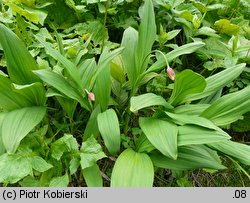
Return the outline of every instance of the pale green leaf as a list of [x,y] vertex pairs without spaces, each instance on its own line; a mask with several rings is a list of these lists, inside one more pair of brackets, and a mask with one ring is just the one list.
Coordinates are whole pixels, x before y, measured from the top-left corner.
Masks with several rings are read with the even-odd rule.
[[69,179],[68,174],[65,174],[65,175],[58,177],[53,178],[50,182],[49,187],[67,187],[69,183]]
[[202,168],[220,170],[225,168],[221,163],[219,157],[216,152],[203,145],[194,145],[192,146],[183,146],[178,148],[178,156],[177,160],[174,160],[167,157],[163,155],[158,152],[150,154],[150,157],[153,163],[156,167],[165,168],[173,170],[186,170]]
[[79,68],[80,78],[81,78],[82,86],[85,89],[89,89],[87,90],[91,89],[91,83],[92,77],[93,77],[96,70],[96,63],[93,57],[92,59],[88,59],[84,61],[84,62],[80,64],[78,68]]
[[152,93],[148,93],[141,95],[132,97],[130,101],[130,111],[135,112],[139,110],[147,107],[154,106],[158,105],[163,106],[167,108],[172,109],[173,107],[169,104],[166,101],[163,97],[156,95]]
[[30,159],[31,164],[33,169],[34,169],[39,172],[44,172],[48,170],[53,167],[51,164],[47,163],[44,159],[39,156],[31,156]]
[[70,175],[71,175],[77,172],[78,169],[80,165],[80,156],[78,156],[74,155],[70,161],[70,167],[69,165]]
[[169,103],[173,105],[174,106],[184,103],[186,97],[191,94],[198,93],[202,92],[205,88],[206,87],[206,83],[204,77],[192,71],[193,70],[186,69],[176,76],[174,87],[173,91],[169,100]]
[[[194,52],[205,45],[205,43],[201,42],[193,42],[181,46],[171,51],[165,55],[165,57],[169,63],[179,56],[181,55],[193,53]],[[158,60],[151,66],[150,67],[147,71],[148,72],[157,71],[161,69],[167,65],[165,59],[163,57],[159,57],[159,60]]]
[[207,12],[208,11],[208,7],[207,9],[206,4],[205,6],[202,2],[192,1],[192,4],[197,8],[198,8],[199,11],[203,13]]
[[107,47],[105,47],[102,54],[101,54],[100,58],[98,62],[97,69],[92,79],[90,87],[91,86],[92,88],[92,85],[95,81],[98,76],[102,71],[104,69],[108,67],[109,67],[111,61],[116,57],[122,52],[124,48],[122,47],[116,49],[110,52],[109,51]]
[[79,71],[73,63],[65,57],[59,53],[60,52],[56,50],[51,47],[50,44],[44,41],[42,36],[40,35],[36,35],[35,37],[47,50],[49,55],[50,55],[55,59],[59,61],[66,69],[69,74],[77,85],[80,90],[84,91],[81,84],[81,80]]
[[61,92],[65,95],[72,99],[73,99],[79,102],[84,108],[88,109],[88,107],[86,103],[83,98],[83,95],[79,92],[77,88],[68,82],[63,76],[56,73],[51,70],[47,69],[42,69],[44,70],[40,70],[34,71],[35,74],[39,76],[42,80]]
[[82,143],[82,145],[80,153],[81,161],[80,159],[81,168],[84,169],[93,166],[98,160],[103,158],[106,157],[106,156],[102,150],[101,146],[92,135],[91,137],[86,140],[86,141]]
[[125,70],[127,74],[129,80],[132,85],[134,85],[135,82],[138,75],[137,71],[135,67],[135,57],[136,48],[138,44],[138,33],[134,28],[130,27],[124,31],[122,41],[121,46],[124,47],[124,50],[121,55],[124,65]]
[[212,37],[217,37],[217,38],[221,37],[217,34],[216,35],[216,31],[209,27],[206,27],[204,26],[200,28],[200,30],[199,28],[197,32],[195,32],[195,36],[204,35]]
[[96,104],[100,104],[102,111],[105,111],[108,107],[109,102],[110,98],[111,90],[111,80],[110,69],[109,65],[106,65],[105,69],[104,67],[103,69],[98,76],[97,75],[96,82],[94,88],[95,98],[95,102]]
[[136,141],[136,147],[135,151],[139,152],[143,152],[148,153],[154,150],[155,149],[156,149],[144,134],[141,134],[139,138]]
[[152,162],[147,154],[143,153],[139,153],[132,150],[132,149],[128,148],[120,154],[120,155],[116,161],[112,172],[111,179],[111,187],[151,187],[153,186],[154,174],[154,170]]
[[101,110],[100,105],[97,105],[97,106],[92,112],[89,119],[88,120],[84,133],[83,137],[83,141],[85,141],[90,137],[93,135],[96,138],[99,133],[98,125],[97,121],[97,117],[100,112],[101,114]]
[[22,180],[17,183],[22,187],[37,187],[41,186],[39,180],[37,178],[30,176],[25,176],[27,177],[23,178],[23,180]]
[[27,85],[21,85],[13,84],[13,91],[18,93],[24,97],[25,97],[27,101],[28,101],[34,106],[44,106],[46,101],[45,90],[42,84],[43,83],[38,82]]
[[214,149],[222,152],[223,153],[236,158],[237,159],[242,163],[248,165],[250,165],[250,146],[249,146],[245,144],[234,142],[229,140],[227,141],[223,141],[215,143],[208,144],[208,146]]
[[190,124],[195,125],[196,125],[207,128],[215,130],[219,130],[220,128],[215,125],[214,123],[207,119],[203,117],[201,117],[194,115],[180,114],[176,114],[168,112],[165,112],[168,116],[174,120],[174,122],[180,125]]
[[146,67],[145,61],[148,55],[151,51],[152,46],[156,38],[156,27],[154,9],[153,5],[152,0],[145,0],[145,4],[142,8],[142,12],[141,23],[139,27],[138,38],[138,46],[135,53],[135,61],[136,65],[137,73],[143,73],[146,68],[145,65]]
[[217,3],[209,5],[207,7],[209,11],[212,10],[222,9],[226,7],[228,5],[220,4],[215,4]]
[[1,170],[0,177],[0,182],[3,183],[3,182],[8,183],[14,183],[20,180],[26,176],[30,174],[32,174],[32,168],[27,157],[14,154],[15,155],[9,155],[6,153],[1,156],[0,157],[0,172]]
[[217,125],[226,125],[238,120],[243,114],[250,111],[250,86],[249,86],[245,88],[244,89],[234,93],[228,94],[215,101],[214,103],[203,112],[202,112],[201,116],[207,118],[212,121]]
[[28,20],[36,24],[40,24],[43,25],[45,20],[47,16],[47,13],[45,11],[38,9],[30,8],[32,7],[23,6],[23,9],[22,7],[17,5],[18,4],[9,3],[11,4],[8,4],[12,10],[15,15],[16,15],[16,13],[20,15],[25,17]]
[[78,145],[77,140],[72,136],[74,135],[68,134],[63,134],[65,135],[51,144],[51,156],[57,160],[61,160],[60,159],[64,153],[78,151]]
[[111,154],[117,154],[120,150],[120,144],[121,140],[119,124],[118,118],[115,111],[113,109],[109,109],[104,112],[98,115],[97,119],[98,125],[99,130],[104,141],[104,143],[108,150]]
[[34,70],[38,69],[38,66],[33,58],[26,48],[23,42],[8,28],[4,25],[0,23],[0,44],[1,44],[4,51],[7,62],[7,68],[11,81],[17,84],[29,84],[40,81],[39,80],[39,79],[36,75],[32,73],[32,70]]
[[45,160],[38,156],[34,156],[35,155],[31,153],[18,153],[10,155],[6,153],[0,156],[0,172],[1,170],[0,177],[0,182],[3,183],[8,183],[12,184],[17,182],[23,178],[29,175],[33,175],[33,169],[34,169],[40,172],[44,172],[52,167],[52,165],[48,164]]
[[175,113],[179,114],[196,115],[200,115],[204,110],[210,106],[210,104],[184,104],[186,105],[182,105],[175,108],[174,111]]
[[153,118],[144,118],[140,117],[139,122],[139,124],[142,130],[148,139],[152,144],[155,148],[156,148],[163,154],[173,159],[177,159],[177,137],[178,129],[176,125],[167,121],[157,119]]
[[228,140],[231,138],[227,133],[221,130],[213,130],[206,128],[198,126],[192,125],[184,125],[182,126],[178,126],[178,146],[189,145],[205,144]]
[[1,129],[2,139],[5,147],[8,153],[15,153],[15,152],[19,145],[22,139],[40,122],[43,118],[46,112],[46,108],[44,107],[27,107],[22,109],[14,110],[12,111],[7,113],[4,117]]
[[13,91],[12,84],[9,78],[5,77],[2,75],[0,75],[0,98],[1,96],[0,103],[0,108],[9,111],[16,109],[17,109],[28,106],[32,106],[32,102],[31,104],[29,98],[25,97],[25,96]]
[[219,32],[223,34],[226,34],[231,36],[232,35],[237,35],[240,29],[241,28],[237,25],[233,24],[231,24],[229,20],[225,19],[221,19],[217,21],[214,24],[215,29]]
[[85,180],[88,187],[102,187],[103,185],[103,181],[102,177],[101,172],[97,164],[94,164],[93,166],[83,169],[83,175]]
[[207,86],[206,87],[203,92],[190,95],[186,96],[185,101],[190,101],[200,99],[208,96],[216,92],[231,82],[240,75],[244,68],[245,68],[246,64],[242,63],[226,69],[207,78],[206,79]]
[[179,29],[175,29],[177,30],[173,30],[167,33],[167,40],[170,40],[177,36],[181,30]]
[[121,83],[124,83],[126,79],[125,80],[124,72],[122,68],[122,67],[117,64],[113,62],[111,62],[110,66],[111,76],[116,80]]

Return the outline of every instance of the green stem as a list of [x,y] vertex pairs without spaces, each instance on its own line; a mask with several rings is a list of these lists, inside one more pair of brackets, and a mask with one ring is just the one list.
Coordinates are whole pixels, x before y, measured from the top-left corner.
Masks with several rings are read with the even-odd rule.
[[207,10],[203,15],[200,21],[202,24],[202,22],[205,17],[207,13]]
[[240,4],[240,0],[238,0],[236,5],[233,10],[229,18],[229,19],[233,18],[234,15],[238,9]]
[[[126,112],[125,122],[124,133],[126,135],[128,131],[130,118],[131,117],[130,106],[129,104],[128,106],[125,112]],[[135,82],[136,83],[132,86],[130,94],[128,98],[128,101],[130,101],[131,97],[134,96],[138,87],[138,84],[140,80],[138,80],[143,78],[141,77],[140,77],[141,75],[142,77],[145,72],[141,74],[140,75],[140,76],[139,76]],[[150,52],[145,58],[142,64],[142,68],[144,65],[144,64],[148,58],[153,52],[157,52],[161,54],[165,60],[167,66],[169,67],[169,64],[166,58],[166,56],[160,51],[158,50],[154,50]]]
[[[125,112],[126,112],[125,122],[124,133],[126,135],[128,131],[129,127],[129,123],[131,116],[130,105],[127,106],[129,107],[127,107]],[[132,89],[128,98],[128,101],[130,101],[131,97],[134,96],[135,92],[136,94],[136,88],[134,87],[132,87]]]
[[230,157],[228,155],[227,157],[233,162],[234,166],[235,164],[237,168],[238,166],[238,170],[241,170],[248,178],[250,181],[250,176],[243,167],[241,167],[239,163]]

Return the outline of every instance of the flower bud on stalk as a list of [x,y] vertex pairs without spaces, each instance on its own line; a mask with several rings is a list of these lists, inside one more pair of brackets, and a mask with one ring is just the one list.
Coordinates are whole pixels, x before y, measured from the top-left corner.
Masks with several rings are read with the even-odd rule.
[[94,101],[95,101],[95,97],[94,93],[90,92],[89,91],[88,96],[89,100]]
[[175,73],[173,69],[169,66],[168,66],[166,70],[167,74],[170,79],[174,81],[175,77]]

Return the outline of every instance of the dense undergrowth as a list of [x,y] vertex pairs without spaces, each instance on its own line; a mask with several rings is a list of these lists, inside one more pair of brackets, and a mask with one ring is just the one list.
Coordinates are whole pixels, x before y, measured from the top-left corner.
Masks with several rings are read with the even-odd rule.
[[114,187],[217,186],[250,186],[250,123],[250,67],[250,29],[249,22],[250,5],[248,1],[228,0],[117,0],[0,0],[0,169],[0,184],[4,186],[110,186]]

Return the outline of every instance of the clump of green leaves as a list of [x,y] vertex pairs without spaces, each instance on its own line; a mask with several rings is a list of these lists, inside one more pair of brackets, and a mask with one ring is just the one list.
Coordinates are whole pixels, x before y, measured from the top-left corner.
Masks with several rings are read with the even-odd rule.
[[[153,187],[156,172],[167,169],[172,171],[179,186],[190,186],[187,172],[197,169],[217,171],[226,169],[220,157],[227,156],[246,176],[250,177],[240,164],[250,165],[250,146],[232,140],[230,134],[226,129],[230,126],[234,129],[240,128],[248,118],[250,110],[250,88],[248,84],[249,70],[249,41],[244,33],[247,23],[242,26],[237,18],[233,19],[218,18],[219,13],[225,9],[224,4],[195,1],[183,2],[156,1],[155,6],[151,0],[145,0],[139,9],[139,14],[127,20],[118,19],[112,29],[122,28],[120,44],[114,43],[107,36],[111,25],[109,19],[101,21],[101,17],[116,18],[116,10],[119,14],[119,5],[109,1],[102,3],[98,1],[65,1],[61,6],[73,16],[73,22],[60,22],[60,16],[65,14],[58,10],[52,13],[59,1],[46,2],[38,1],[16,1],[6,2],[2,7],[0,29],[1,60],[0,85],[0,182],[6,185],[17,183],[22,186],[44,186],[65,187],[71,185],[104,186],[103,177],[111,187]],[[163,20],[159,24],[157,20],[164,13],[171,19],[170,24]],[[167,78],[166,69],[171,68],[175,73],[171,80]],[[21,31],[27,24],[33,34],[29,36]],[[98,14],[96,18],[92,14],[89,20],[86,16],[98,7]],[[14,29],[13,24],[17,19],[20,28]],[[197,59],[201,65],[191,61],[188,57]],[[124,0],[120,6],[130,6]],[[74,24],[84,18],[87,22]],[[138,24],[131,23],[136,19]],[[56,24],[50,23],[52,18]],[[137,5],[138,1],[130,4]],[[39,9],[46,9],[47,13]],[[118,24],[125,21],[123,25]]]

